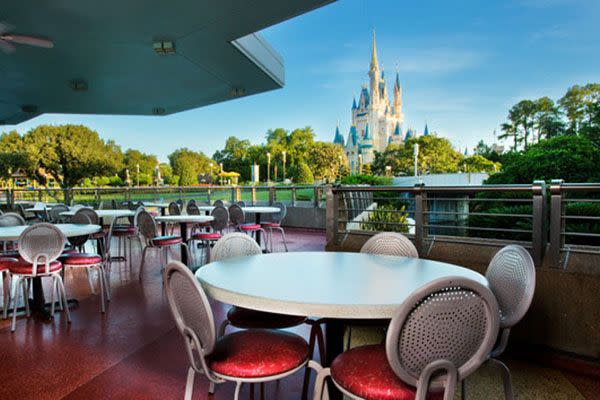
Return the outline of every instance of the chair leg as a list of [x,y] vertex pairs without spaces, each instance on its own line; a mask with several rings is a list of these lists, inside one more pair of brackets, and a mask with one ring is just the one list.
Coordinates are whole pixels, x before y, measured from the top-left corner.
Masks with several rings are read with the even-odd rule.
[[146,254],[150,246],[145,246],[142,252],[141,262],[139,272],[139,281],[142,281],[143,271],[145,263],[145,260]]
[[236,386],[234,396],[234,400],[239,400],[239,396],[242,384],[241,380],[236,383]]
[[14,282],[13,283],[13,289],[12,287],[13,292],[11,298],[12,298],[13,306],[12,319],[11,328],[11,332],[14,332],[16,328],[16,324],[17,304],[19,286],[21,286],[22,277],[16,277]]
[[22,282],[23,290],[23,298],[26,311],[26,316],[29,318],[31,315],[29,304],[29,280],[28,278],[24,278],[21,282]]
[[461,382],[461,400],[465,400],[466,398],[466,381],[464,378]]
[[106,291],[103,271],[102,267],[94,267],[97,271],[98,279],[98,283],[100,292],[101,312],[101,313],[105,313],[105,291]]
[[191,400],[192,398],[194,381],[195,373],[194,369],[191,367],[189,367],[188,370],[186,385],[185,391],[184,400]]
[[95,295],[96,293],[95,288],[91,274],[92,271],[88,268],[86,268],[86,270],[88,281],[90,288],[92,294]]
[[209,383],[209,387],[208,391],[210,395],[214,394],[215,390],[215,383],[211,381]]
[[8,317],[8,309],[10,304],[11,294],[11,278],[9,273],[2,272],[3,290],[3,319],[7,319]]
[[284,230],[282,227],[279,227],[276,229],[280,230],[282,236],[282,240],[284,245],[285,251],[288,252],[287,242]]
[[329,398],[328,392],[327,385],[325,385],[325,380],[330,374],[330,368],[324,368],[318,371],[315,383],[313,399],[316,400],[328,400]]
[[51,315],[54,316],[55,310],[55,306],[56,300],[55,300],[57,297],[60,298],[60,296],[56,296],[56,293],[58,288],[57,284],[56,277],[53,276],[52,279],[51,302]]
[[[302,400],[307,400],[308,389],[310,378],[310,370],[307,364],[305,368],[303,385],[302,392]],[[315,326],[312,326],[310,331],[308,347],[309,349],[309,359],[312,359],[313,357],[314,350],[316,338],[316,333]]]
[[492,361],[499,366],[501,370],[504,389],[505,397],[506,400],[513,400],[514,398],[511,375],[508,367],[501,361],[497,359],[493,358],[489,360]]
[[61,291],[62,293],[62,297],[64,306],[63,309],[66,314],[68,323],[71,323],[70,311],[68,305],[66,292],[64,284],[60,276],[57,276],[58,283]]

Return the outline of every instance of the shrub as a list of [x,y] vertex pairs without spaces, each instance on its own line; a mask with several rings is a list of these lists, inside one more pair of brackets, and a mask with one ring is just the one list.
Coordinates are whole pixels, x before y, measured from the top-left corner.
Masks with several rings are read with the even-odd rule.
[[310,169],[306,163],[301,163],[298,165],[297,176],[297,182],[303,184],[314,184],[314,177]]
[[386,177],[373,175],[361,174],[356,174],[354,175],[349,175],[342,178],[341,183],[345,185],[360,185],[358,184],[377,186],[386,186],[392,184],[392,177]]
[[368,223],[361,223],[360,225],[362,230],[368,231],[385,232],[396,232],[407,233],[409,230],[407,218],[408,218],[408,213],[404,205],[397,209],[392,206],[386,205],[379,205],[376,209],[370,212],[367,221]]

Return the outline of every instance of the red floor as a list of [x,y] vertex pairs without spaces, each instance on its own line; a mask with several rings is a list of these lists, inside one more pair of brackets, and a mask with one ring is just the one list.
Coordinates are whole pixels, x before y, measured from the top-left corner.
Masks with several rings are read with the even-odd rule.
[[[98,296],[90,295],[87,279],[81,272],[67,272],[66,285],[69,296],[80,299],[79,306],[72,310],[72,324],[67,324],[61,313],[57,313],[55,321],[48,323],[22,318],[18,320],[16,332],[11,333],[9,321],[0,320],[0,399],[183,399],[188,362],[180,334],[176,331],[166,303],[157,259],[151,259],[141,285],[137,278],[137,263],[132,275],[126,265],[114,264],[112,276],[113,297],[104,316],[99,311]],[[527,380],[516,398],[533,399],[600,399],[600,383],[592,379],[570,374],[562,374],[566,379],[561,385],[566,389],[576,389],[572,397],[564,397],[558,389],[550,393],[532,392]],[[290,251],[320,251],[324,250],[325,236],[323,232],[288,229]],[[280,382],[267,384],[266,399],[295,400],[300,398],[302,374],[297,374]],[[553,370],[528,367],[525,363],[519,362],[520,368],[535,370],[536,376],[514,370],[517,387],[521,376],[535,381],[547,374],[554,380]],[[484,385],[479,385],[485,396],[477,396],[474,390],[468,399],[484,398],[488,400],[499,398],[499,383],[495,379],[490,386],[483,379]],[[233,388],[232,384],[218,385],[213,399],[233,399]],[[207,399],[207,380],[197,377],[193,399]],[[213,304],[217,326],[221,321],[228,306],[220,304]],[[303,327],[294,331],[307,337],[308,327]],[[245,384],[241,399],[247,399],[249,387]],[[134,261],[139,262],[137,255]]]
[[[72,310],[72,323],[68,324],[60,312],[52,323],[48,323],[22,318],[17,321],[17,330],[11,334],[8,321],[0,321],[0,346],[2,356],[0,362],[0,399],[170,399],[183,397],[187,367],[187,361],[181,336],[175,329],[164,295],[157,260],[152,258],[151,268],[147,268],[142,285],[137,281],[137,264],[132,277],[125,265],[114,264],[112,274],[113,298],[105,315],[100,314],[98,298],[90,295],[85,275],[77,272],[67,274],[65,285],[69,296],[80,299],[79,306]],[[324,236],[322,232],[289,230],[288,238],[291,251],[324,250]],[[267,399],[299,399],[301,387],[301,375],[297,375],[267,386]],[[234,386],[225,384],[217,387],[214,399],[232,399]],[[199,376],[195,386],[194,399],[206,399],[207,381]],[[226,306],[217,303],[213,307],[217,324],[222,320]],[[308,329],[302,328],[295,331],[308,335]]]

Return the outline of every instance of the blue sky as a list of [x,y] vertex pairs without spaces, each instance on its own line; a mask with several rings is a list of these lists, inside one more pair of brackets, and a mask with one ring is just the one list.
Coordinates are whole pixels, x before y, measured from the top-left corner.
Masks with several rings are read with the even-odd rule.
[[412,127],[421,131],[427,120],[430,130],[450,139],[456,147],[473,146],[481,139],[492,142],[492,132],[502,123],[510,106],[524,98],[535,98],[547,95],[557,100],[571,84],[600,81],[600,0],[505,0],[490,1],[472,0],[412,2],[393,0],[341,0],[335,3],[262,31],[264,36],[284,58],[286,67],[286,86],[279,90],[163,117],[61,115],[45,115],[13,127],[3,127],[3,132],[14,128],[22,133],[41,123],[83,123],[95,129],[106,139],[113,139],[125,149],[131,147],[155,154],[162,160],[176,148],[186,146],[210,155],[223,146],[226,137],[233,135],[261,143],[268,128],[313,127],[319,140],[332,140],[337,120],[344,135],[349,130],[351,100],[367,80],[372,31],[376,30],[379,59],[384,65],[390,89],[395,71],[399,71],[404,91],[405,128]]

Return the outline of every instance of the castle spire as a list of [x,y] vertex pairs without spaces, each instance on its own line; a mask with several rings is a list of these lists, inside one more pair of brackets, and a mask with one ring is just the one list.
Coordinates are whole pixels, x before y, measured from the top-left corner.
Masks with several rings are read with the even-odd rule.
[[402,89],[400,85],[399,77],[399,73],[397,71],[396,73],[396,77],[394,87],[394,94],[393,107],[394,113],[396,117],[400,117],[402,113]]
[[380,96],[380,92],[379,83],[380,79],[379,72],[379,66],[377,58],[376,42],[375,31],[373,31],[372,56],[371,55],[370,69],[368,74],[370,78],[370,92],[371,102],[374,106],[378,105]]
[[372,51],[370,67],[371,70],[379,70],[379,66],[377,58],[376,37],[375,30],[373,30]]

